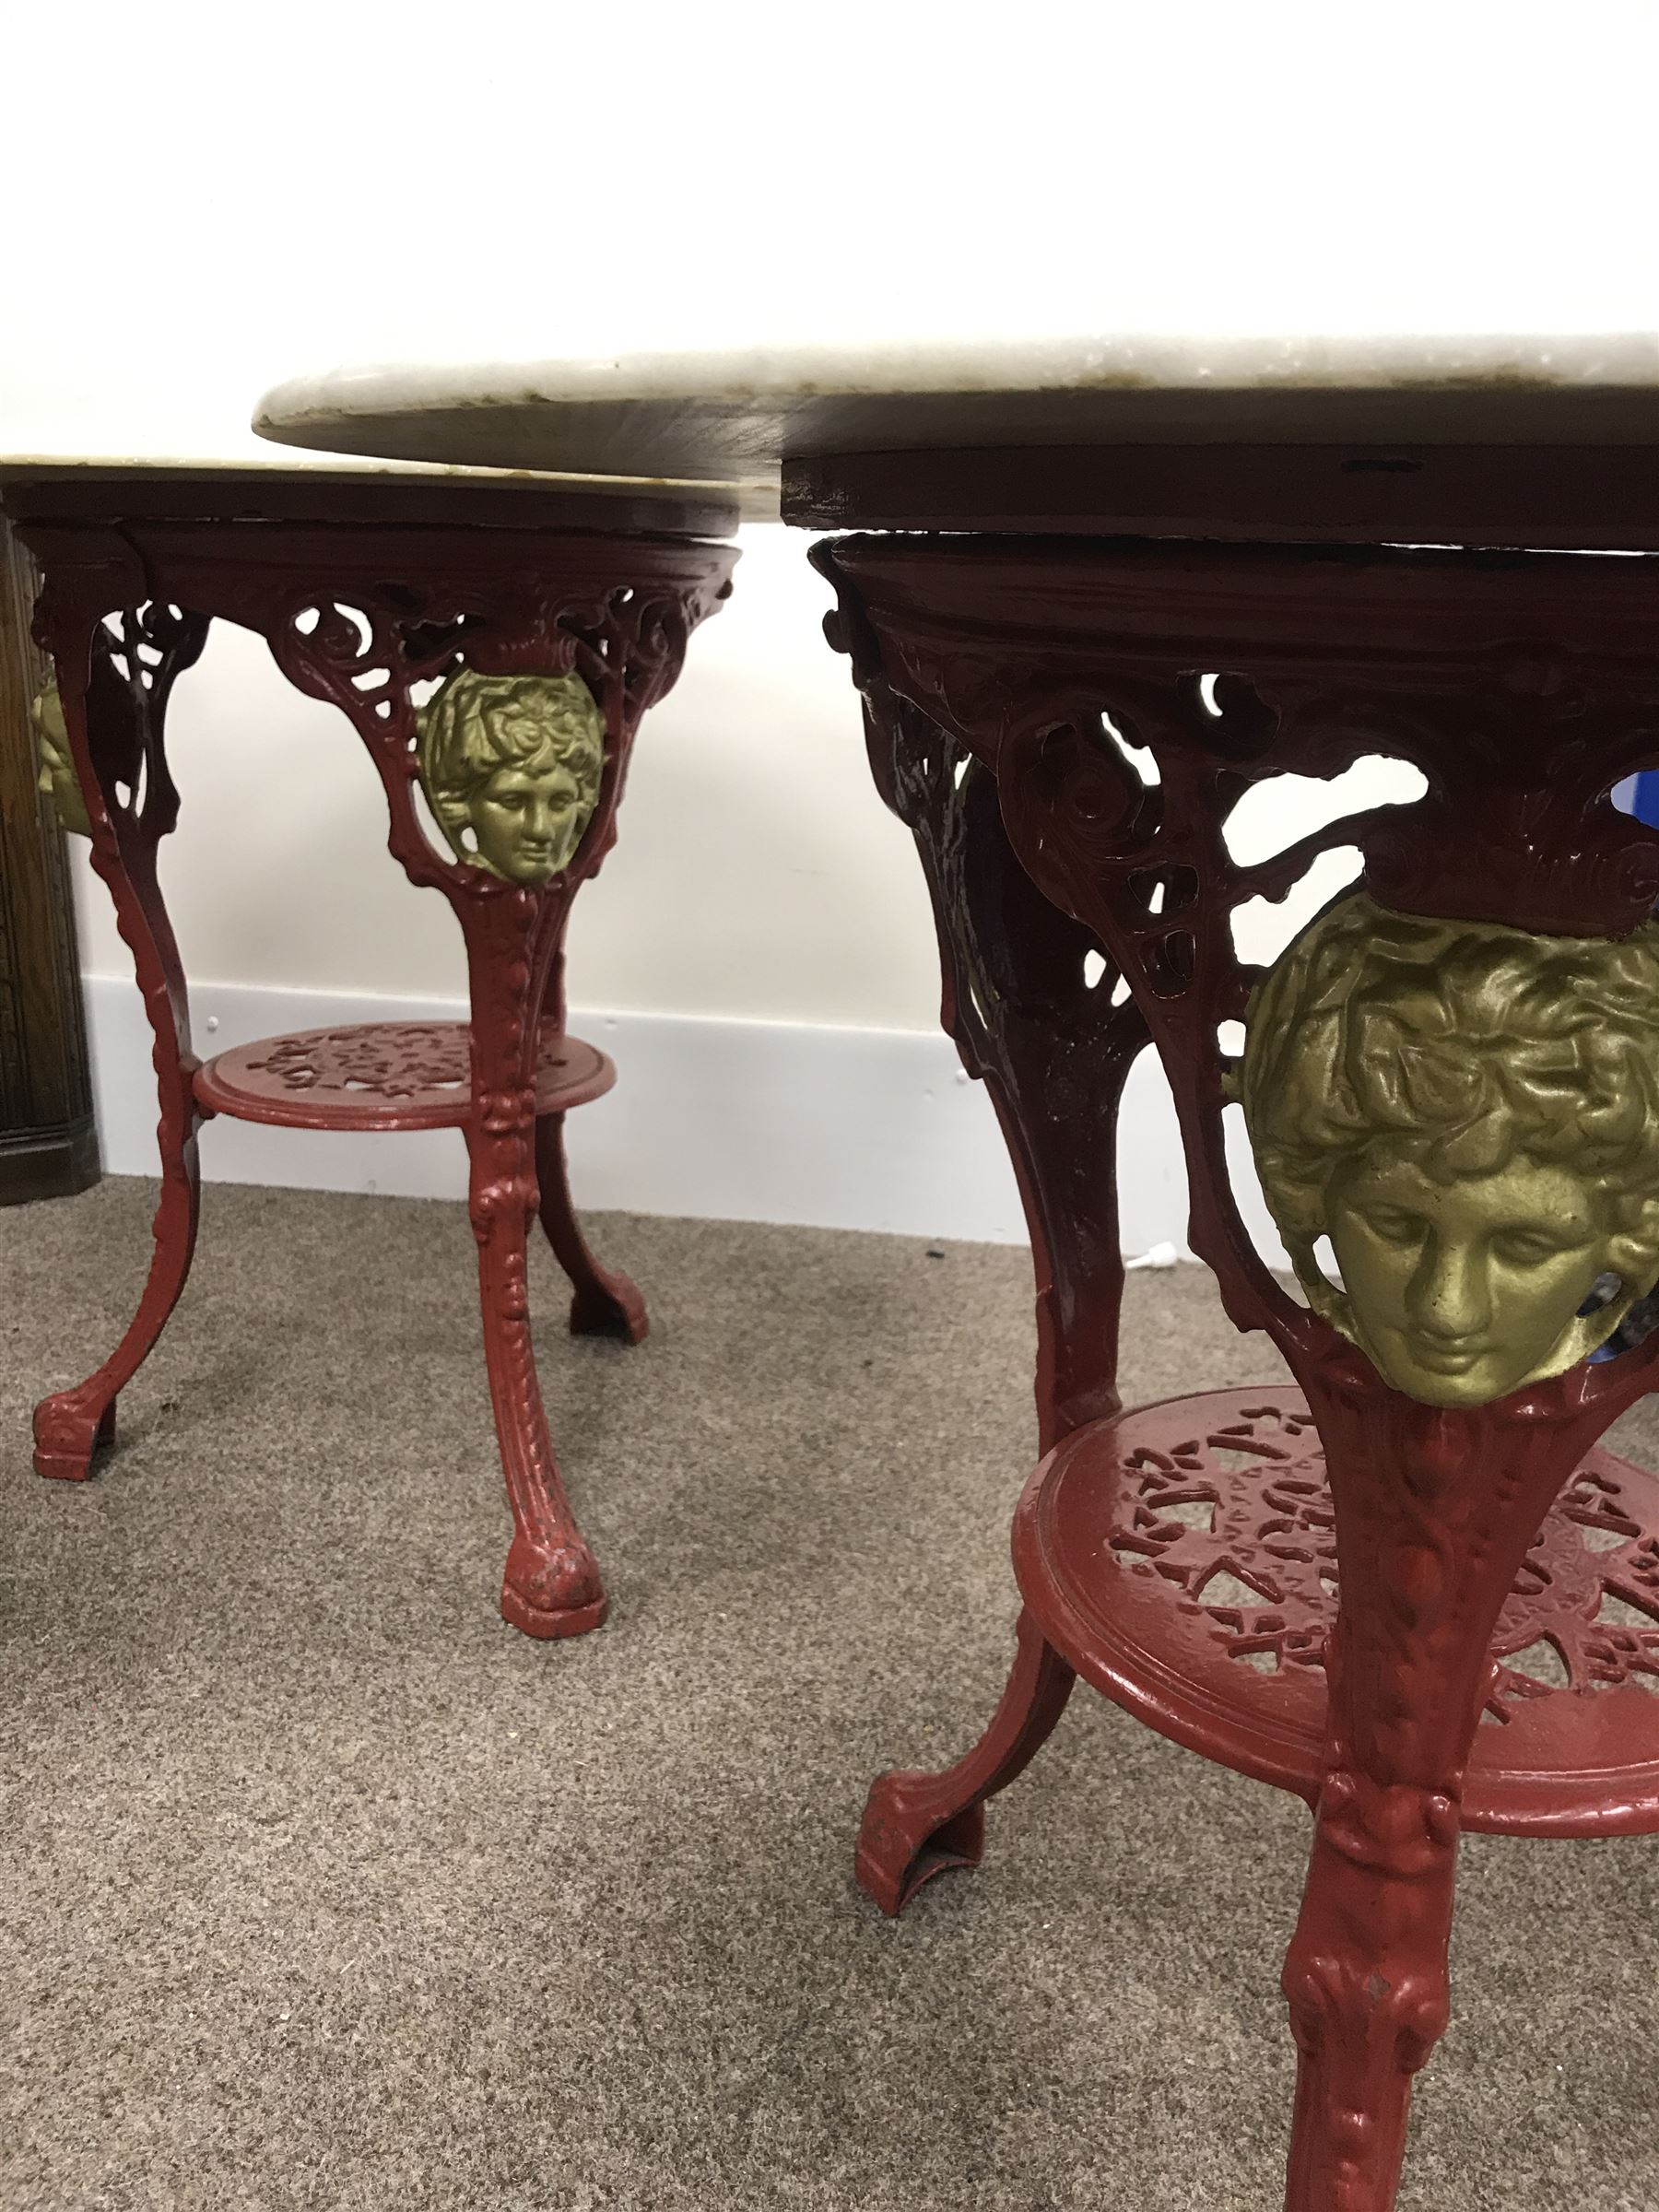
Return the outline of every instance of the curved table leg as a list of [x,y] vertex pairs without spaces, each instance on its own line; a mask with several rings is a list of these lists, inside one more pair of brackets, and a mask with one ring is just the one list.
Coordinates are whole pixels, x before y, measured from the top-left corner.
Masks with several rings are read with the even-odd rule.
[[1451,2013],[1448,1964],[1459,1826],[1456,1800],[1445,1793],[1382,1784],[1366,1775],[1347,1771],[1329,1775],[1319,1805],[1316,1836],[1298,1930],[1288,1956],[1283,1984],[1300,2052],[1286,2212],[1389,2212],[1394,2202],[1406,2143],[1412,2083],[1445,2029]]
[[[581,1634],[602,1624],[608,1609],[597,1567],[575,1523],[554,1455],[535,1366],[528,1313],[526,1240],[535,1201],[528,1122],[509,1128],[487,1126],[489,1115],[476,1109],[467,1135],[473,1156],[469,1206],[479,1257],[479,1287],[488,1376],[505,1483],[515,1531],[504,1571],[500,1610],[505,1620],[535,1639],[555,1639]],[[514,1155],[518,1171],[504,1178],[499,1173],[504,1153]]]
[[[1039,894],[1015,859],[1001,818],[994,779],[964,747],[908,700],[876,681],[865,689],[866,730],[877,787],[915,839],[934,908],[943,963],[943,1020],[969,1073],[985,1081],[1010,1151],[1030,1232],[1035,1274],[1038,1350],[1035,1382],[1040,1443],[1045,1451],[1077,1424],[1117,1410],[1116,1358],[1123,1268],[1118,1238],[1114,1164],[1117,1112],[1126,1075],[1147,1035],[1135,1005],[1112,1006],[1111,980],[1089,982],[1090,935]],[[1057,1723],[1076,1677],[1027,1613],[1020,1618],[1018,1658],[994,1718],[975,1749],[944,1774],[892,1771],[873,1783],[857,1845],[857,1879],[887,1913],[896,1914],[922,1884],[945,1867],[977,1865],[983,1850],[983,1802],[1018,1775]],[[1063,1088],[1073,1111],[1055,1113],[1052,1101]]]
[[1326,1763],[1303,1902],[1282,1979],[1300,2055],[1286,2212],[1391,2212],[1406,2146],[1412,2081],[1450,2020],[1449,1951],[1465,1771],[1491,1681],[1491,1635],[1545,1513],[1605,1417],[1508,1428],[1485,1406],[1452,1412],[1382,1392],[1329,1387],[1316,1372],[1309,1388],[1335,1500],[1341,1595],[1330,1655]]
[[541,1115],[535,1123],[535,1155],[541,1226],[554,1253],[573,1288],[569,1324],[571,1333],[616,1335],[635,1346],[644,1339],[650,1327],[642,1296],[628,1276],[601,1266],[586,1242],[572,1203],[563,1136],[562,1112]]
[[1048,1451],[1074,1428],[1120,1409],[1116,1375],[1123,1272],[1116,1188],[1117,1124],[1124,1083],[1148,1033],[1135,1002],[1112,1003],[1116,973],[1099,958],[1092,935],[1041,895],[1016,858],[1002,819],[995,777],[952,735],[877,680],[864,694],[872,771],[883,798],[912,832],[934,908],[942,963],[942,1019],[970,1076],[983,1081],[994,1103],[1018,1180],[1032,1247],[1038,1345],[1035,1382],[1040,1450]]
[[470,1159],[469,1209],[479,1257],[479,1283],[488,1376],[507,1492],[515,1529],[505,1569],[500,1611],[509,1623],[537,1640],[575,1636],[603,1624],[608,1606],[595,1562],[576,1524],[555,1458],[535,1365],[528,1308],[527,1235],[540,1205],[534,1158],[536,1129],[533,1079],[536,900],[523,892],[503,897],[487,888],[464,909],[471,986],[472,1097],[466,1131]]
[[[54,649],[65,668],[91,647],[90,677],[85,689],[65,681],[61,697],[65,730],[88,809],[94,867],[111,889],[121,935],[130,948],[154,1041],[152,1057],[158,1083],[161,1194],[152,1225],[154,1246],[147,1281],[133,1320],[111,1357],[81,1383],[41,1400],[34,1413],[34,1467],[41,1476],[76,1481],[88,1477],[95,1449],[114,1441],[117,1396],[153,1349],[187,1279],[198,1229],[200,1183],[196,1135],[201,1118],[192,1089],[197,1062],[191,1048],[186,985],[178,947],[160,892],[157,867],[159,842],[177,822],[178,801],[166,764],[163,737],[166,700],[173,677],[199,653],[207,625],[204,618],[151,608],[123,617],[126,630],[120,673],[104,629],[53,638]],[[150,685],[141,684],[125,657],[141,637],[159,663]]]
[[984,1802],[1016,1780],[1048,1738],[1065,1709],[1075,1679],[1073,1669],[1046,1641],[1029,1609],[1018,1618],[1017,1656],[998,1707],[982,1737],[959,1763],[940,1773],[893,1770],[877,1778],[869,1794],[857,1843],[856,1876],[861,1886],[889,1917],[897,1914],[924,1883],[946,1868],[976,1865],[983,1853]]
[[112,1357],[80,1384],[42,1399],[34,1409],[34,1470],[42,1477],[78,1481],[89,1477],[94,1451],[115,1441],[117,1397],[154,1347],[184,1287],[194,1253],[199,1218],[199,1170],[194,1124],[170,1111],[165,1098],[171,1079],[178,1075],[158,1032],[156,1058],[164,1100],[159,1133],[161,1148],[162,1191],[152,1226],[154,1247],[148,1274],[136,1312]]
[[515,1530],[504,1571],[501,1603],[502,1618],[535,1639],[576,1636],[603,1624],[608,1606],[595,1563],[575,1524],[552,1450],[530,1338],[526,1288],[525,1247],[528,1213],[495,1206],[488,1194],[480,1203],[475,1169],[472,1217],[479,1249],[479,1277],[488,1374],[506,1488]]

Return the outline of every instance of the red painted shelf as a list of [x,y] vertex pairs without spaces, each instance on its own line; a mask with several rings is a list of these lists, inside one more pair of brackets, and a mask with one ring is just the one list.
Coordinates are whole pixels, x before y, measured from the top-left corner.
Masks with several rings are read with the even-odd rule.
[[[318,1130],[404,1131],[465,1125],[470,1102],[470,1034],[467,1023],[370,1023],[301,1031],[231,1048],[201,1066],[193,1077],[195,1099],[205,1111],[247,1121]],[[604,1094],[615,1083],[615,1065],[599,1049],[548,1026],[543,1031],[535,1085],[537,1115],[570,1110]]]
[[[1304,1400],[1290,1389],[1224,1391],[1166,1401],[1084,1425],[1045,1458],[1030,1480],[1017,1518],[1013,1550],[1021,1590],[1047,1636],[1085,1679],[1177,1742],[1253,1776],[1314,1798],[1324,1762],[1326,1682],[1323,1657],[1338,1591],[1333,1511],[1321,1445]],[[1493,1676],[1466,1777],[1463,1825],[1493,1832],[1584,1836],[1659,1830],[1659,1479],[1598,1449],[1586,1455],[1535,1541],[1493,1638]],[[1531,1653],[1534,1673],[1506,1664]]]

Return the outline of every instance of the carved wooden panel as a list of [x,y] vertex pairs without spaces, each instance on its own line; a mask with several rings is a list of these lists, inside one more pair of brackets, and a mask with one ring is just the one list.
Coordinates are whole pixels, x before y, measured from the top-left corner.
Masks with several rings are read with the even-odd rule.
[[0,1204],[65,1194],[92,1183],[100,1171],[81,1004],[69,874],[64,835],[50,804],[37,790],[38,763],[29,709],[44,667],[29,637],[32,581],[27,557],[0,516]]

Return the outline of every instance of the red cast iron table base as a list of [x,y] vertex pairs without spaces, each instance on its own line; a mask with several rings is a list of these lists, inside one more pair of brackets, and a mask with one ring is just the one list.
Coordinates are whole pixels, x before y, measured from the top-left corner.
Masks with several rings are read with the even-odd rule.
[[[1659,899],[1659,841],[1609,804],[1619,777],[1659,763],[1659,582],[1650,562],[1527,554],[1180,544],[992,533],[978,515],[958,533],[839,536],[813,551],[840,602],[828,632],[853,662],[877,788],[915,837],[941,939],[944,1024],[992,1097],[1019,1178],[1035,1259],[1040,1464],[1017,1514],[1012,1547],[1024,1610],[1006,1694],[980,1742],[944,1773],[890,1772],[875,1783],[858,1845],[860,1881],[892,1913],[936,1870],[979,1859],[985,1801],[1016,1778],[1055,1726],[1078,1674],[1180,1743],[1309,1801],[1313,1849],[1283,1983],[1300,2057],[1286,2202],[1289,2212],[1386,2212],[1395,2200],[1413,2079],[1446,2027],[1457,1841],[1463,1828],[1587,1836],[1659,1830],[1659,1484],[1598,1448],[1602,1434],[1659,1376],[1659,1336],[1470,1406],[1430,1406],[1391,1388],[1355,1346],[1269,1271],[1246,1227],[1230,1173],[1226,1120],[1253,982],[1233,924],[1241,907],[1280,901],[1326,854],[1357,849],[1378,907],[1535,934],[1619,939]],[[1168,1077],[1187,1160],[1190,1241],[1237,1326],[1267,1334],[1293,1382],[1124,1411],[1118,1393],[1118,1110],[1129,1067],[1151,1047]],[[1379,751],[1421,771],[1421,798],[1342,816],[1247,861],[1224,834],[1234,807],[1277,777],[1327,781]]]
[[[452,1128],[465,1131],[473,1113],[470,1029],[466,1023],[367,1024],[296,1032],[229,1049],[194,1070],[192,1088],[199,1119],[217,1115],[299,1129],[377,1133]],[[613,1335],[638,1345],[649,1332],[643,1298],[627,1275],[601,1266],[585,1241],[571,1203],[561,1136],[563,1114],[608,1092],[617,1078],[614,1064],[599,1050],[547,1021],[541,1026],[534,1082],[536,1203],[545,1233],[572,1284],[571,1333]],[[86,1385],[42,1401],[36,1412],[35,1472],[57,1479],[88,1480],[96,1453],[116,1441],[117,1400],[111,1396],[93,1419]],[[530,1636],[545,1639],[580,1634],[603,1624],[608,1606],[604,1595],[560,1608],[536,1606],[510,1577],[502,1591],[502,1617]]]
[[[610,1088],[612,1064],[564,1030],[563,946],[571,900],[612,845],[628,758],[640,717],[677,679],[688,632],[725,597],[735,551],[706,538],[735,521],[729,504],[517,484],[279,472],[43,469],[6,477],[4,498],[44,574],[35,633],[54,662],[66,735],[91,831],[93,865],[110,888],[153,1030],[162,1184],[149,1275],[133,1324],[100,1368],[36,1408],[36,1467],[44,1476],[82,1480],[114,1434],[117,1399],[155,1344],[187,1279],[201,1204],[196,1131],[215,1113],[309,1130],[459,1129],[466,1142],[488,1387],[513,1526],[500,1606],[509,1623],[535,1638],[571,1637],[601,1625],[608,1600],[566,1496],[541,1397],[528,1314],[526,1235],[536,1218],[573,1286],[571,1328],[641,1340],[647,1325],[640,1292],[589,1251],[571,1201],[563,1145],[564,1113]],[[413,883],[442,891],[463,930],[472,1004],[469,1024],[394,1024],[318,1030],[236,1048],[204,1065],[192,1047],[186,979],[159,886],[159,850],[180,811],[164,741],[168,699],[217,618],[260,633],[289,682],[340,711],[371,758],[388,799],[391,851]],[[514,883],[445,851],[428,833],[416,805],[419,699],[463,668],[483,677],[581,677],[606,726],[597,794],[571,863],[546,881]]]
[[[1327,1704],[1324,1663],[1340,1590],[1334,1510],[1317,1431],[1299,1393],[1255,1388],[1205,1394],[1137,1408],[1074,1430],[1034,1471],[1016,1515],[1013,1559],[1026,1610],[1020,1641],[1052,1648],[1047,1693],[1014,1702],[994,1756],[1004,1782],[1053,1728],[1074,1672],[1178,1744],[1315,1803],[1322,1781]],[[1551,1510],[1505,1605],[1491,1646],[1490,1678],[1463,1796],[1463,1826],[1489,1833],[1576,1836],[1649,1832],[1659,1819],[1659,1479],[1600,1449],[1588,1454]],[[874,1786],[859,1842],[858,1878],[886,1911],[896,1913],[929,1876],[982,1856],[983,1764],[943,1775],[889,1772]]]

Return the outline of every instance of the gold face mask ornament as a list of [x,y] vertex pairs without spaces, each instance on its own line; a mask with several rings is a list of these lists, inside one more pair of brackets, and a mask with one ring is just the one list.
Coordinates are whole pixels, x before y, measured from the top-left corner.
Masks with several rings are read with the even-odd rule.
[[[1567,1370],[1606,1341],[1659,1276],[1659,925],[1646,922],[1626,939],[1547,937],[1497,924],[1437,921],[1389,912],[1360,892],[1338,900],[1290,946],[1253,994],[1238,1090],[1267,1202],[1312,1306],[1360,1347],[1394,1389],[1432,1406],[1476,1407]],[[1340,1281],[1324,1273],[1314,1249],[1328,1235]]]
[[41,762],[37,788],[51,798],[65,830],[88,838],[93,832],[74,761],[59,694],[55,684],[48,684],[33,700],[30,711]]
[[603,714],[585,683],[578,675],[487,676],[464,667],[447,678],[418,716],[418,764],[423,791],[456,858],[519,887],[538,887],[569,866],[597,803],[603,771],[606,728]]

